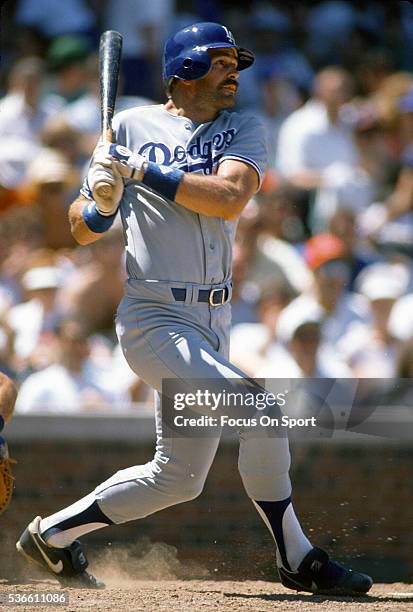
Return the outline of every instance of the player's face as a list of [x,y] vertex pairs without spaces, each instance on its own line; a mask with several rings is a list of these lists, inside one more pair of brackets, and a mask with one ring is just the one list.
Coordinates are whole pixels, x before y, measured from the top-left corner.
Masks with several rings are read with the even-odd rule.
[[235,49],[213,49],[208,52],[211,56],[211,67],[207,75],[203,78],[194,82],[196,85],[196,93],[197,97],[210,107],[215,109],[220,110],[234,106],[238,84],[239,73],[237,69],[237,53]]

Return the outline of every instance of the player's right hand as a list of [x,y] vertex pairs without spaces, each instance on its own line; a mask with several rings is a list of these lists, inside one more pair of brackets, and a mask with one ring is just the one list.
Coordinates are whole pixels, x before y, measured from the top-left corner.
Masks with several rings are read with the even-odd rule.
[[126,147],[114,143],[109,146],[109,151],[112,157],[113,165],[121,176],[126,179],[130,179],[140,181],[143,179],[144,173],[144,165],[146,161],[142,155],[133,152]]
[[[105,144],[100,142],[94,150],[91,163],[89,169],[87,179],[90,190],[92,191],[97,210],[103,215],[109,216],[115,213],[118,207],[123,194],[124,185],[122,177],[117,170],[113,163],[113,159],[109,152],[110,144]],[[108,183],[112,188],[110,197],[102,197],[97,194],[95,187],[100,183]]]

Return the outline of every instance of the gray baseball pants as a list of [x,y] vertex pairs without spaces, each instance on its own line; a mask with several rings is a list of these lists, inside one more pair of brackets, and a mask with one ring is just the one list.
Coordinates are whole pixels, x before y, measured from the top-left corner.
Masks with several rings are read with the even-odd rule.
[[[198,303],[198,289],[209,289],[209,286],[139,281],[128,281],[125,296],[119,306],[116,321],[117,334],[127,361],[136,374],[156,390],[156,451],[153,459],[144,465],[138,465],[120,471],[95,488],[95,496],[103,512],[116,524],[144,517],[169,506],[193,499],[201,493],[219,443],[220,430],[215,427],[216,435],[192,438],[164,436],[160,408],[160,394],[163,378],[199,379],[210,378],[224,381],[230,378],[246,378],[244,374],[229,362],[230,304],[214,307],[207,303]],[[287,498],[292,491],[289,476],[290,458],[287,437],[257,437],[255,430],[239,429],[239,471],[248,496],[255,500],[275,501]],[[175,302],[171,287],[186,288],[186,302]]]

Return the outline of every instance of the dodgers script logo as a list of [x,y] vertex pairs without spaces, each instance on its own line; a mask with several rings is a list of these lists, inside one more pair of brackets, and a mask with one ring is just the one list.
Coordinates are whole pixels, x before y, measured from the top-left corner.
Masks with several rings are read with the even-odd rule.
[[139,149],[139,154],[143,156],[148,160],[162,165],[169,166],[173,165],[184,171],[189,172],[202,171],[205,175],[209,175],[213,173],[213,168],[222,156],[226,147],[231,143],[236,133],[235,129],[231,128],[217,133],[210,139],[204,140],[199,136],[186,147],[178,145],[173,148],[161,142],[147,142]]

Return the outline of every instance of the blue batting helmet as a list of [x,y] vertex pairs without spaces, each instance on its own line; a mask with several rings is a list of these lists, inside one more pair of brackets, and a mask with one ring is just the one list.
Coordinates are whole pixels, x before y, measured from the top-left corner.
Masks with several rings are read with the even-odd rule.
[[254,61],[254,54],[250,51],[237,45],[231,32],[223,25],[211,22],[204,22],[191,25],[179,31],[167,40],[164,48],[163,63],[163,79],[168,82],[173,78],[184,80],[193,80],[200,79],[208,73],[211,65],[211,59],[208,53],[208,49],[221,48],[234,48],[238,53],[238,71],[250,67]]

